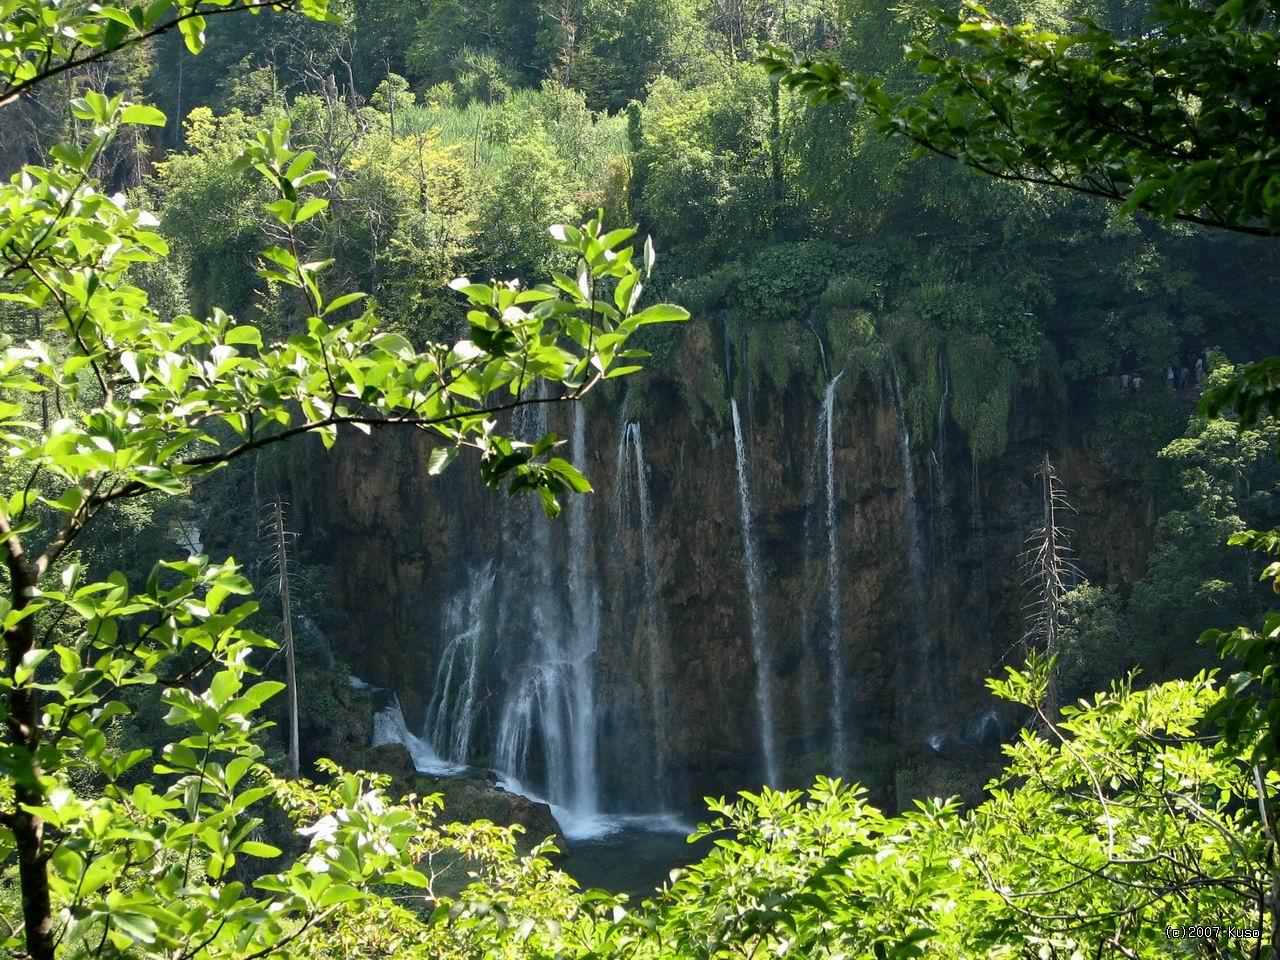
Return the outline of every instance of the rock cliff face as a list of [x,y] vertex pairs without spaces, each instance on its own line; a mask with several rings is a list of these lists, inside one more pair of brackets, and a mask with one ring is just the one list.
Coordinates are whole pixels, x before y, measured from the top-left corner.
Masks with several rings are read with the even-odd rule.
[[[1017,723],[983,689],[1022,634],[1019,552],[1041,509],[1034,467],[1048,451],[1076,508],[1074,544],[1090,579],[1126,583],[1141,573],[1150,544],[1155,508],[1115,451],[1097,448],[1088,428],[1068,434],[1059,414],[1028,392],[1016,398],[1006,455],[976,468],[957,428],[944,425],[940,441],[916,442],[907,433],[890,381],[841,382],[832,401],[829,494],[822,390],[796,385],[781,394],[758,386],[741,397],[741,439],[750,493],[748,517],[758,556],[757,638],[766,654],[760,684],[744,555],[743,512],[732,420],[692,414],[677,384],[655,369],[629,390],[602,391],[580,408],[543,408],[518,426],[531,432],[546,427],[565,437],[596,489],[550,523],[525,504],[485,490],[465,457],[442,479],[427,477],[425,438],[387,434],[355,439],[306,467],[294,495],[295,520],[313,553],[332,565],[336,606],[345,616],[331,640],[359,676],[395,690],[410,721],[448,759],[498,768],[554,803],[589,813],[700,808],[700,797],[759,785],[764,775],[764,739],[772,736],[780,784],[801,786],[817,772],[837,772],[870,784],[881,802],[898,803],[924,792],[974,794],[990,770],[999,738]],[[763,690],[773,730],[761,730]]]

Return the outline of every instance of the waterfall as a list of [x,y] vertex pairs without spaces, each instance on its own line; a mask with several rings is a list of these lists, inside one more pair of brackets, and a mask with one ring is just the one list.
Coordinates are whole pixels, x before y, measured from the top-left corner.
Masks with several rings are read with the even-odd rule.
[[451,761],[466,764],[472,747],[472,739],[479,710],[479,684],[485,649],[491,635],[491,604],[495,581],[495,565],[491,560],[478,576],[471,577],[467,588],[452,597],[445,606],[443,636],[448,638],[440,657],[433,694],[427,709],[426,737]]
[[750,616],[750,631],[755,670],[755,697],[760,728],[761,747],[765,779],[768,784],[774,785],[778,783],[769,653],[762,608],[762,573],[753,529],[746,449],[738,406],[735,397],[731,399],[731,412],[734,437],[743,547],[743,563]]
[[926,562],[924,557],[923,522],[916,491],[909,424],[896,365],[891,365],[891,383],[899,424],[899,446],[908,524],[909,550],[909,570],[912,586],[916,646],[919,659],[917,665],[919,675],[923,678],[926,703],[926,715],[930,723],[934,722],[938,714],[940,693],[938,689],[933,643],[929,633],[926,605]]
[[[569,557],[569,597],[572,628],[569,638],[568,692],[571,703],[569,713],[571,728],[569,732],[574,770],[573,807],[583,813],[596,812],[599,800],[599,779],[597,765],[596,734],[597,724],[593,683],[593,668],[600,637],[600,596],[597,582],[589,576],[596,568],[590,530],[590,501],[585,495],[574,495],[568,505]],[[574,406],[574,417],[571,454],[573,463],[584,470],[587,456],[585,406],[577,402]]]
[[373,719],[373,728],[370,746],[377,747],[395,743],[403,745],[409,754],[414,767],[418,772],[434,776],[452,775],[462,771],[462,767],[444,760],[438,755],[430,743],[416,736],[408,728],[396,693],[369,685],[353,677],[351,681],[354,688],[372,691],[382,702]]
[[[508,591],[509,607],[525,606],[533,629],[527,658],[514,677],[500,715],[494,755],[496,770],[521,783],[530,779],[532,749],[536,738],[545,772],[547,800],[587,818],[597,812],[599,796],[596,742],[596,718],[592,671],[600,630],[598,589],[588,575],[594,568],[589,532],[589,502],[579,494],[568,503],[567,598],[552,566],[551,526],[532,500],[525,506],[534,549]],[[586,455],[585,410],[579,403],[575,405],[571,456],[580,464]],[[545,433],[545,412],[533,433]]]
[[811,317],[806,316],[804,323],[817,341],[824,378],[827,379],[830,377],[826,352],[824,343],[813,323]]
[[840,579],[840,560],[837,518],[837,495],[835,475],[834,424],[836,390],[843,375],[842,371],[828,385],[825,392],[822,418],[825,425],[825,477],[827,540],[828,553],[827,559],[828,650],[832,701],[831,706],[831,719],[833,734],[832,764],[836,771],[847,770],[849,758],[844,669],[842,650],[842,624],[839,593]]
[[[514,789],[527,783],[569,817],[592,818],[600,805],[594,663],[601,630],[601,606],[592,539],[589,496],[572,495],[566,503],[566,523],[552,527],[534,497],[507,504],[497,550],[444,606],[439,659],[428,704],[424,733],[436,749],[458,764],[485,758]],[[535,439],[548,431],[546,406],[517,410],[512,430],[524,439]],[[587,454],[585,409],[575,404],[570,455],[581,466]],[[490,742],[476,742],[487,725]]]
[[937,418],[936,450],[937,454],[938,480],[937,492],[940,506],[945,498],[945,430],[947,415],[948,402],[950,395],[949,368],[946,361],[945,356],[940,355],[939,360],[941,384],[941,393]]
[[934,549],[943,555],[949,554],[952,544],[951,526],[947,500],[946,439],[946,427],[950,394],[949,366],[944,352],[940,352],[938,357],[941,390],[936,422],[935,447],[933,453],[933,470],[930,475],[933,482],[933,513]]
[[653,726],[653,767],[659,800],[668,800],[667,774],[669,747],[669,711],[666,684],[669,657],[664,612],[659,595],[657,562],[652,505],[643,448],[640,422],[623,423],[617,455],[616,509],[619,531],[625,527],[624,495],[629,488],[634,489],[638,511],[643,588],[642,609],[648,673],[648,697]]

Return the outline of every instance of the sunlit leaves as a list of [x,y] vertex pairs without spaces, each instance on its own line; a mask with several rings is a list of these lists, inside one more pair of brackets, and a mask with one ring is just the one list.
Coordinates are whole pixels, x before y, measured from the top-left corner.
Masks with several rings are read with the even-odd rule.
[[[209,322],[151,316],[140,293],[127,282],[128,263],[155,255],[151,236],[133,226],[142,217],[113,203],[94,208],[97,222],[80,227],[59,220],[67,244],[98,264],[89,274],[56,261],[47,270],[17,269],[15,279],[27,275],[26,295],[52,297],[60,307],[62,325],[85,351],[67,362],[90,365],[107,401],[82,422],[60,420],[48,435],[14,430],[8,435],[13,455],[31,460],[72,485],[97,472],[110,471],[118,478],[92,505],[145,488],[177,492],[186,480],[217,466],[238,450],[311,429],[331,443],[339,425],[409,424],[488,452],[487,482],[540,492],[549,513],[558,511],[558,495],[582,486],[549,463],[550,446],[527,460],[492,454],[494,428],[483,414],[526,402],[537,381],[560,382],[567,401],[583,394],[597,381],[636,372],[626,340],[645,325],[682,320],[688,313],[666,304],[635,311],[642,287],[627,241],[632,230],[604,232],[598,220],[579,228],[556,228],[557,243],[580,258],[580,276],[557,287],[523,288],[516,284],[455,282],[454,288],[471,302],[472,337],[453,345],[431,344],[419,352],[400,336],[380,333],[371,313],[340,323],[332,319],[361,299],[357,293],[328,298],[321,279],[328,263],[301,259],[292,244],[264,249],[264,277],[302,292],[313,313],[303,332],[283,343],[265,344],[260,331],[216,312]],[[268,211],[287,232],[324,210],[325,201],[304,194],[326,176],[313,168],[314,154],[292,150],[283,124],[251,145],[243,161],[269,179],[281,194]],[[69,378],[45,347],[35,343],[9,351],[0,378],[12,390],[44,390],[49,381],[79,393],[83,378]],[[210,441],[203,424],[217,420],[229,426],[240,439],[223,453],[192,454]]]
[[0,33],[0,105],[69,68],[107,56],[146,37],[178,28],[190,53],[199,53],[203,47],[207,15],[238,11],[258,13],[267,8],[296,9],[315,20],[336,20],[328,9],[328,0],[286,0],[270,4],[246,0],[154,0],[142,3],[52,3],[45,0],[0,0],[0,21],[5,27]]

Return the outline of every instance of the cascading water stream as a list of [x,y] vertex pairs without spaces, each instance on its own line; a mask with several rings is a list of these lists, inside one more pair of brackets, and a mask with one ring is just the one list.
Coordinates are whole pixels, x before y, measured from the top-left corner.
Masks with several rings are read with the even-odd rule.
[[352,676],[351,685],[356,689],[370,691],[383,702],[376,704],[370,746],[376,747],[397,743],[401,744],[409,754],[415,769],[423,773],[436,776],[446,776],[460,773],[464,768],[440,758],[430,743],[413,734],[408,728],[398,698],[394,692],[367,684]]
[[836,770],[842,772],[848,769],[849,753],[847,711],[842,643],[842,621],[840,609],[840,557],[837,519],[837,494],[835,476],[835,453],[834,438],[835,398],[838,385],[844,374],[840,372],[828,385],[825,392],[822,418],[825,425],[825,490],[828,557],[827,562],[828,651],[831,689],[831,719],[833,734],[832,762]]
[[[502,778],[521,793],[527,783],[568,818],[594,818],[600,805],[594,663],[601,630],[600,594],[594,564],[589,498],[576,496],[567,505],[567,524],[553,530],[533,499],[511,504],[503,514],[500,555],[490,559],[444,607],[443,644],[428,705],[424,735],[450,760],[461,765],[486,756]],[[520,409],[513,427],[519,436],[536,439],[547,432],[546,407]],[[571,456],[580,464],[586,457],[586,414],[580,403],[574,409]],[[477,743],[482,713],[489,718],[490,744]]]
[[933,512],[935,549],[946,555],[951,549],[951,533],[950,518],[948,514],[946,428],[951,390],[948,363],[945,353],[940,353],[939,360],[941,391],[936,422],[935,447],[933,453]]
[[736,398],[731,398],[731,413],[734,437],[743,548],[743,564],[749,608],[752,651],[755,664],[755,697],[760,728],[761,750],[766,783],[776,786],[778,779],[771,681],[771,664],[762,607],[762,575],[752,520],[753,513],[749,485],[746,445]]
[[496,575],[495,565],[491,560],[478,576],[473,576],[466,590],[458,593],[446,603],[443,635],[448,639],[440,658],[433,695],[428,705],[425,735],[445,757],[456,763],[466,764],[473,745],[472,740],[479,711],[479,687],[484,651],[492,626],[490,610]]
[[668,729],[669,715],[666,677],[669,656],[665,626],[665,617],[658,590],[657,552],[654,537],[653,511],[644,455],[641,428],[639,421],[624,423],[618,450],[617,515],[621,526],[623,515],[623,494],[628,487],[633,485],[639,517],[640,548],[643,579],[643,619],[648,671],[648,695],[653,724],[653,765],[658,782],[655,786],[660,800],[667,801],[667,770],[670,738]]
[[818,346],[821,364],[825,380],[829,379],[830,375],[825,347],[824,343],[813,323],[811,317],[806,316],[804,323],[815,339]]
[[[593,682],[593,661],[598,649],[601,628],[599,584],[587,575],[596,569],[590,532],[590,500],[580,495],[572,498],[568,506],[569,550],[569,597],[572,629],[568,639],[569,731],[574,771],[573,807],[583,813],[595,813],[598,808],[600,791],[596,743],[597,722]],[[584,466],[587,456],[585,406],[579,402],[575,406],[571,453],[575,465]]]
[[910,430],[896,364],[890,364],[891,383],[899,424],[899,442],[908,524],[909,548],[909,571],[912,584],[916,644],[919,657],[918,670],[924,681],[927,716],[930,723],[935,723],[940,706],[933,643],[929,633],[926,606],[926,563],[924,558],[923,521],[916,492]]

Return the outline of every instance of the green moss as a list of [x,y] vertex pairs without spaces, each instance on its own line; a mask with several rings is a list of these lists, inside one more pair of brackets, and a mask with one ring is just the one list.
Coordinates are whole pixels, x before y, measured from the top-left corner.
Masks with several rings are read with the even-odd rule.
[[792,322],[751,326],[746,333],[746,349],[747,365],[753,382],[768,389],[777,396],[785,393],[796,380],[810,389],[819,390],[822,382],[822,362],[815,335],[800,323]]
[[826,341],[828,345],[828,363],[833,373],[843,370],[849,382],[856,382],[864,378],[879,382],[888,368],[888,347],[880,338],[873,314],[867,310],[842,307],[830,309],[825,318]]
[[722,363],[717,361],[723,354],[720,333],[706,317],[695,317],[682,326],[680,339],[671,357],[672,379],[695,427],[699,427],[709,419],[716,424],[722,424],[728,416],[728,391]]
[[1013,393],[1019,379],[1018,366],[984,335],[960,334],[948,338],[947,345],[950,359],[951,417],[967,436],[974,457],[980,461],[993,459],[1001,455],[1007,447],[1009,418]]

